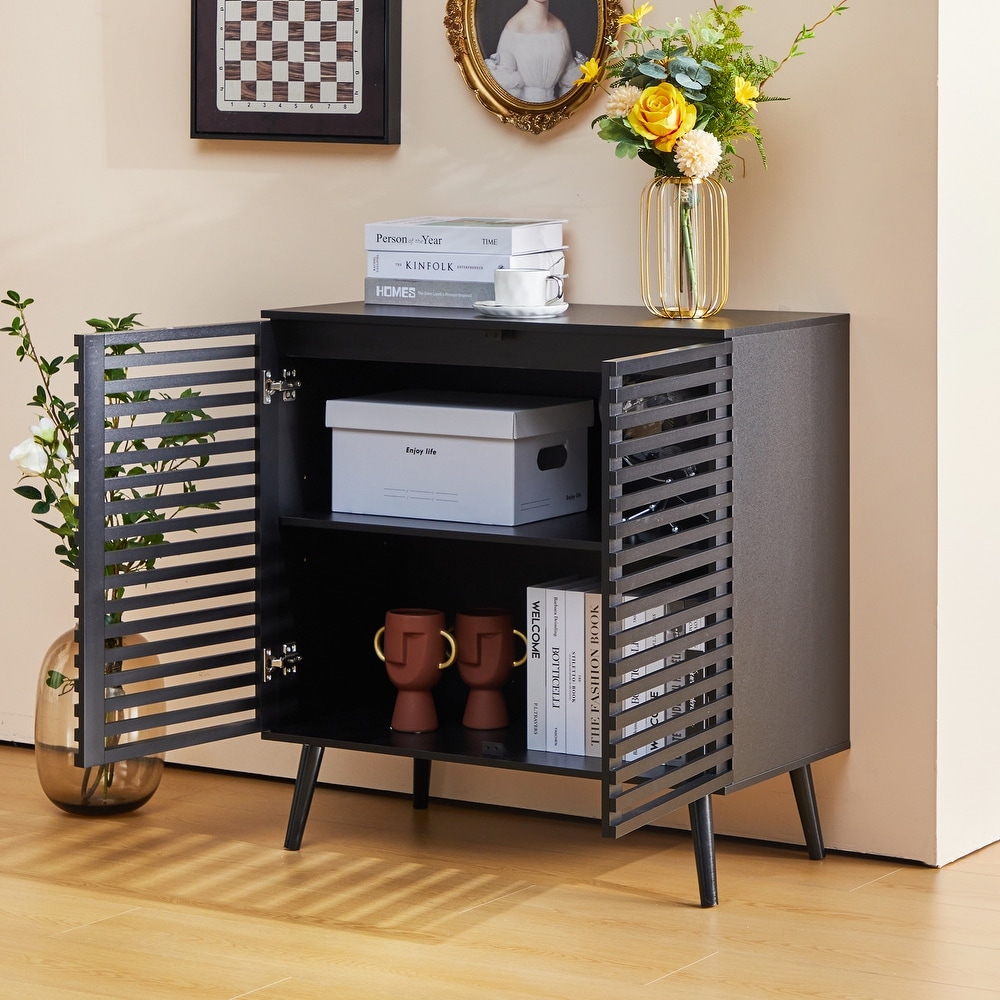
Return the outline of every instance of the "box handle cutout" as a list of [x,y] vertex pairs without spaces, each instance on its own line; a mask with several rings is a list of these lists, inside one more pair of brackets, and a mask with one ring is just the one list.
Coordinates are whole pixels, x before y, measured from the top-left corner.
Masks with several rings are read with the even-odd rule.
[[561,468],[566,465],[568,454],[565,444],[559,444],[546,447],[539,450],[537,457],[537,466],[540,471],[546,471]]

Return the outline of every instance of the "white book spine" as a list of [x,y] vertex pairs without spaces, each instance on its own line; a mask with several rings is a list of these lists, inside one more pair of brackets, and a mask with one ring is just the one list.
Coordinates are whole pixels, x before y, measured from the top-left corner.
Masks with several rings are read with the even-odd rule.
[[564,589],[549,586],[546,590],[545,605],[545,674],[547,699],[545,706],[546,730],[546,750],[554,752],[566,752],[566,686],[565,646]]
[[585,674],[586,678],[585,731],[585,752],[586,756],[601,757],[602,751],[604,697],[603,690],[603,600],[601,592],[586,592],[585,597]]
[[367,251],[367,277],[394,278],[409,280],[445,280],[459,282],[480,282],[493,284],[496,269],[538,268],[561,274],[565,265],[564,249],[515,255],[442,253],[411,251]]
[[365,250],[424,250],[438,252],[516,254],[556,249],[564,245],[562,221],[558,220],[501,220],[453,219],[429,217],[422,219],[369,223],[365,225]]
[[581,756],[585,754],[586,745],[585,726],[586,704],[585,639],[585,594],[582,589],[567,588],[565,595],[564,615],[565,619],[564,648],[565,652],[564,659],[566,679],[566,701],[565,752]]
[[527,659],[526,663],[527,715],[526,746],[528,750],[544,751],[546,739],[545,707],[546,701],[545,676],[545,591],[543,586],[529,586],[526,590]]

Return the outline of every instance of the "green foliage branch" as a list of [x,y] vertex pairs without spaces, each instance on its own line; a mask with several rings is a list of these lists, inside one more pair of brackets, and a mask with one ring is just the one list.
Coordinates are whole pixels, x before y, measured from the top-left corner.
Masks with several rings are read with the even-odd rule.
[[[0,329],[17,340],[16,353],[19,362],[29,361],[38,371],[39,383],[27,405],[40,415],[29,436],[11,451],[10,458],[17,463],[22,473],[14,492],[28,501],[37,523],[58,537],[55,550],[61,564],[79,571],[77,484],[79,473],[76,443],[78,412],[76,401],[56,392],[55,377],[78,359],[76,355],[47,358],[39,353],[26,321],[26,310],[35,301],[12,290],[0,301],[15,311],[9,325]],[[193,456],[181,447],[213,441],[215,434],[196,425],[210,417],[197,403],[199,393],[187,388],[176,397],[185,403],[162,414],[157,456],[146,459],[148,426],[133,438],[113,442],[109,451],[123,460],[102,470],[105,479],[121,480],[107,488],[106,497],[109,502],[144,499],[154,500],[163,495],[165,479],[142,489],[128,483],[135,477],[203,467],[209,460],[207,455]],[[127,528],[164,522],[189,508],[217,509],[217,503],[198,501],[196,482],[183,479],[180,488],[191,500],[164,513],[151,504],[148,509],[106,515],[106,527],[126,528],[121,536],[105,541],[105,550],[120,553],[105,566],[107,595],[113,600],[124,596],[124,581],[116,579],[122,574],[154,567],[156,559],[148,553],[151,547],[164,543],[164,532],[146,528],[133,534]],[[128,377],[128,357],[144,351],[139,343],[109,344],[106,356],[121,357],[122,365],[106,368],[105,382],[118,382]],[[124,316],[86,320],[91,329],[103,333],[124,332],[140,326],[135,312]],[[138,404],[154,398],[147,389],[120,390],[110,387],[105,396],[113,404]],[[136,428],[136,415],[106,417],[105,428]],[[47,679],[51,687],[62,688],[67,681],[62,675]],[[108,615],[108,624],[120,622],[120,613]],[[174,424],[188,428],[171,434],[169,427]],[[162,393],[158,399],[173,399]]]

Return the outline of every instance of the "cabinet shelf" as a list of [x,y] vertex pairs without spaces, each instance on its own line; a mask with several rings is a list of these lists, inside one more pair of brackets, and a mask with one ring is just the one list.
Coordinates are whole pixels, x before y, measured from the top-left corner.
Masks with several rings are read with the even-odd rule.
[[601,552],[602,545],[599,516],[594,510],[515,526],[505,526],[329,512],[313,512],[280,516],[279,523],[284,527],[325,531],[341,531],[373,533],[519,545],[541,546]]
[[264,733],[264,739],[433,760],[442,760],[524,771],[597,779],[601,778],[601,759],[597,758],[551,752],[529,751],[524,748],[524,737],[514,730],[486,731],[471,730],[456,724],[444,724],[433,732],[417,734],[399,733],[391,730],[385,720],[362,715],[349,718],[329,716]]

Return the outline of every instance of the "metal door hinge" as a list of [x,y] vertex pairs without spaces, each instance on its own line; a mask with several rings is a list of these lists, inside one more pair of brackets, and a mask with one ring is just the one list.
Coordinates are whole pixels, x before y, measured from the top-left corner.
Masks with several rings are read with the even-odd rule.
[[296,397],[296,390],[301,386],[301,382],[297,379],[295,370],[282,370],[281,379],[274,379],[271,372],[266,369],[263,373],[263,404],[271,404],[273,394],[280,393],[282,401],[293,401]]
[[297,653],[297,643],[283,643],[279,652],[272,652],[270,647],[264,648],[262,654],[265,682],[270,680],[277,674],[284,676],[295,673],[302,657]]

